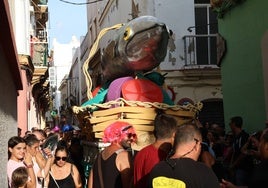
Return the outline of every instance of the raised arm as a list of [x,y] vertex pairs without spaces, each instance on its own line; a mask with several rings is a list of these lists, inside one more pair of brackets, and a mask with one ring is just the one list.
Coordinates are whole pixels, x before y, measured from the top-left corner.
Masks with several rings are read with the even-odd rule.
[[28,173],[30,178],[28,182],[27,183],[27,188],[36,188],[36,177],[34,172],[33,167],[32,157],[30,153],[26,152],[24,160],[24,163],[28,170]]

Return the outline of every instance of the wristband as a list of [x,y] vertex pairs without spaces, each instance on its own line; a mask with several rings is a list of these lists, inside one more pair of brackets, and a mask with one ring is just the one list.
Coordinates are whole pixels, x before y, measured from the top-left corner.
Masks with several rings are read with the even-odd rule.
[[32,163],[28,164],[27,165],[24,161],[24,166],[25,164],[26,168],[33,168],[33,164]]
[[33,164],[29,164],[25,166],[28,168],[33,168]]
[[46,157],[48,158],[52,158],[54,156],[51,154]]

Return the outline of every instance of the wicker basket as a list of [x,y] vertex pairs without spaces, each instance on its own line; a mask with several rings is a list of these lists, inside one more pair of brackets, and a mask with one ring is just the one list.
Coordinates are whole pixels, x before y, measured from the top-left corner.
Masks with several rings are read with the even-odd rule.
[[156,109],[161,109],[167,114],[173,115],[177,120],[179,126],[185,123],[190,122],[196,119],[196,114],[200,111],[202,107],[202,103],[198,103],[194,105],[190,104],[182,106],[176,105],[171,106],[163,103],[155,103],[135,101],[127,101],[123,98],[119,98],[114,101],[110,101],[106,103],[92,105],[81,107],[74,106],[73,111],[80,123],[83,127],[87,127],[86,131],[88,131],[88,139],[92,141],[97,139],[99,140],[102,138],[104,129],[109,125],[114,122],[118,120],[127,122],[133,125],[137,133],[138,140],[136,148],[140,149],[154,141],[153,132],[154,127],[153,124],[156,114]]

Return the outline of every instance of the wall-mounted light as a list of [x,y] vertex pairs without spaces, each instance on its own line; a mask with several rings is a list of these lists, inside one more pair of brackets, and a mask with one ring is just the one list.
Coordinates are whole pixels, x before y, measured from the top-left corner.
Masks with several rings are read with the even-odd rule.
[[187,31],[191,33],[193,29],[205,27],[212,25],[218,25],[218,23],[208,23],[210,24],[199,25],[195,26],[191,26],[187,28]]

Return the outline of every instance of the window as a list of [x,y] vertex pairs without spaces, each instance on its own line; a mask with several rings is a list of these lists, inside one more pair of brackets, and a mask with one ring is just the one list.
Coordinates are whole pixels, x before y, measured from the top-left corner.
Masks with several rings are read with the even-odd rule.
[[213,12],[210,5],[209,0],[195,0],[195,34],[198,36],[207,35],[207,37],[196,37],[196,54],[197,64],[200,65],[213,64],[213,65],[217,64],[217,48],[216,43],[217,38],[215,37],[211,37],[212,34],[214,34],[218,33],[218,29],[217,14]]

